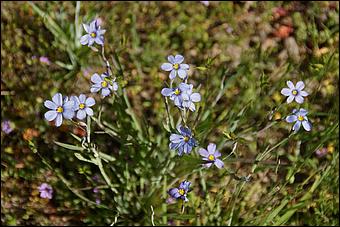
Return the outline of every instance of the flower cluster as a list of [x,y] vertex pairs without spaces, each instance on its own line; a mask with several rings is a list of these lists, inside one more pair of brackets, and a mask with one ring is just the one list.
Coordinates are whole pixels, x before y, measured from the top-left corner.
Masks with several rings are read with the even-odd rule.
[[[295,86],[291,81],[287,81],[287,84],[288,88],[284,88],[281,90],[281,94],[288,97],[287,99],[287,103],[291,103],[294,99],[298,104],[302,104],[304,101],[304,97],[308,96],[309,94],[305,91],[303,91],[305,85],[303,81],[299,81]],[[292,129],[296,132],[300,130],[301,124],[306,131],[310,131],[312,127],[311,123],[309,122],[307,117],[308,111],[302,108],[298,109],[300,110],[294,109],[293,109],[292,113],[293,114],[286,117],[286,122],[291,123],[295,123]]]
[[[55,120],[55,125],[58,127],[62,125],[63,119],[71,119],[75,117],[80,120],[86,119],[86,116],[93,116],[94,113],[91,107],[95,105],[95,100],[91,97],[86,97],[83,93],[78,96],[71,96],[70,98],[59,93],[57,93],[52,97],[52,101],[48,100],[44,101],[44,106],[50,110],[44,114],[46,121],[51,121]],[[115,83],[115,78],[111,78],[109,72],[107,71],[100,76],[96,73],[93,74],[91,78],[92,85],[90,89],[91,93],[95,93],[100,91],[103,98],[111,94],[110,93],[118,90],[118,85],[116,81]],[[99,45],[104,46],[104,36],[105,30],[101,29],[96,19],[89,24],[82,24],[87,34],[81,37],[80,42],[83,45],[93,46],[95,42]]]
[[[185,58],[181,55],[172,56],[171,54],[168,58],[169,63],[163,63],[160,69],[170,72],[169,77],[171,81],[170,86],[162,89],[161,94],[165,97],[170,99],[181,112],[182,120],[184,121],[184,125],[180,124],[176,127],[178,133],[172,133],[170,136],[170,141],[169,146],[170,150],[177,150],[179,156],[186,154],[190,154],[194,147],[195,147],[199,144],[194,137],[191,129],[186,124],[186,110],[189,110],[193,112],[196,110],[195,103],[202,101],[199,93],[193,91],[193,84],[187,84],[189,65],[183,63],[184,59]],[[216,145],[211,142],[208,146],[208,151],[202,148],[199,149],[199,153],[202,157],[203,162],[202,166],[208,168],[213,164],[218,168],[224,168],[224,162],[218,158],[222,155],[216,149]],[[188,194],[191,183],[186,180],[181,182],[178,188],[171,188],[168,192],[171,198],[166,201],[171,201],[174,199],[180,199],[188,203],[187,192]],[[177,86],[172,87],[173,83],[177,76],[182,80]]]
[[81,94],[79,97],[75,96],[71,96],[71,98],[67,97],[68,96],[63,97],[62,93],[57,93],[52,97],[52,101],[48,100],[44,101],[44,106],[51,110],[46,112],[44,116],[47,121],[51,121],[55,120],[55,124],[58,128],[63,123],[63,118],[67,119],[71,119],[75,116],[80,120],[85,119],[86,115],[91,116],[93,115],[93,110],[89,107],[95,105],[95,100],[91,97],[86,98],[85,94]]
[[[186,108],[192,111],[196,110],[194,103],[201,101],[201,97],[199,93],[193,92],[193,85],[182,82],[176,87],[163,88],[161,92],[162,96],[169,97],[173,101],[175,105],[181,109]],[[173,81],[176,78],[177,74],[179,78],[183,80],[187,80],[188,75],[186,71],[190,69],[188,64],[182,64],[185,58],[181,55],[176,55],[174,58],[171,54],[168,58],[169,63],[163,63],[161,68],[166,71],[170,71],[169,77],[171,81],[171,86]]]

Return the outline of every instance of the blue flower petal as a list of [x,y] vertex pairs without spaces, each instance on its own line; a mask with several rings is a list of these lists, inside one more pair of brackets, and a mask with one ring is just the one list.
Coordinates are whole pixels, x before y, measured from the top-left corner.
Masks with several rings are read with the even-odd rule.
[[184,61],[184,57],[181,55],[176,55],[174,61],[174,63],[180,64]]
[[56,110],[58,106],[53,102],[49,100],[47,100],[44,102],[44,106],[50,109],[55,110]]
[[212,143],[209,143],[208,148],[207,146],[207,151],[208,149],[209,154],[214,154],[216,150],[216,144]]
[[65,119],[69,119],[73,118],[74,114],[74,112],[75,111],[71,110],[66,109],[62,114]]
[[173,65],[169,63],[164,63],[161,65],[161,69],[165,71],[171,71],[173,69]]
[[165,96],[169,96],[173,94],[174,90],[175,89],[169,88],[163,88],[161,92],[162,95]]
[[291,123],[295,122],[296,120],[297,122],[297,116],[295,115],[290,115],[286,117],[286,122]]
[[91,76],[91,81],[96,84],[100,83],[104,80],[96,73]]
[[303,128],[307,131],[311,131],[312,126],[310,122],[306,120],[302,121]]
[[293,127],[293,131],[297,132],[300,128],[301,124],[301,121],[296,121],[296,122]]
[[57,116],[57,112],[55,110],[51,110],[47,112],[44,114],[44,116],[47,121],[51,121],[55,119]]
[[57,127],[61,126],[63,119],[62,114],[60,113],[58,113],[56,119],[55,124]]
[[202,148],[200,148],[198,152],[199,152],[200,155],[204,157],[208,157],[209,156],[209,152],[206,150]]
[[80,43],[83,45],[87,45],[89,43],[90,35],[87,34],[83,36],[80,38]]
[[63,102],[62,94],[61,93],[57,93],[52,97],[52,101],[58,106],[62,106]]
[[300,104],[302,104],[304,102],[304,98],[300,95],[296,95],[298,96],[295,96],[295,101]]
[[83,120],[86,116],[86,111],[84,110],[78,110],[76,117],[80,120]]
[[175,134],[171,134],[170,139],[171,142],[174,143],[179,143],[183,141],[183,136],[181,135]]
[[92,109],[87,107],[86,109],[85,107],[86,114],[90,116],[93,116],[93,110]]
[[94,98],[90,97],[86,99],[85,103],[87,107],[91,107],[91,106],[95,105],[95,102]]
[[187,74],[186,70],[181,69],[178,69],[177,73],[178,71],[178,75],[181,79],[185,79],[187,75]]
[[173,69],[170,73],[169,76],[170,79],[172,80],[176,78],[176,70]]

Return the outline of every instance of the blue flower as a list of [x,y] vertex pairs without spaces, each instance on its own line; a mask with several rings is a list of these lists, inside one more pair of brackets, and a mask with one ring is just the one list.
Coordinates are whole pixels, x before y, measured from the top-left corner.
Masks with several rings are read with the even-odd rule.
[[46,183],[42,183],[38,188],[38,189],[40,193],[40,197],[43,198],[52,199],[53,192],[53,188],[48,184]]
[[202,156],[204,161],[207,161],[207,163],[202,165],[208,168],[213,164],[215,164],[216,167],[221,169],[222,168],[224,167],[224,163],[219,159],[217,158],[221,156],[221,153],[217,150],[216,149],[216,144],[210,143],[207,148],[209,150],[206,150],[202,148],[200,148],[198,152]]
[[97,24],[97,20],[95,20],[91,22],[90,25],[84,24],[83,25],[83,26],[85,30],[88,34],[85,35],[81,37],[80,42],[83,46],[84,45],[92,46],[94,43],[95,42],[100,45],[104,45],[104,38],[103,34],[107,31],[102,29],[101,29],[99,25]]
[[92,75],[91,80],[94,84],[91,87],[91,92],[94,93],[99,91],[100,90],[101,90],[101,94],[104,98],[105,97],[109,95],[111,91],[117,91],[118,89],[118,84],[114,81],[107,78],[107,74],[105,73],[104,73],[100,76],[96,73]]
[[183,102],[182,94],[184,94],[188,89],[189,91],[190,87],[188,84],[184,83],[180,83],[178,87],[176,88],[163,88],[161,92],[162,95],[165,96],[170,96],[170,98],[173,102],[174,100],[174,104],[179,107],[182,107],[182,100]]
[[183,98],[182,106],[186,108],[188,108],[192,111],[195,111],[195,106],[194,102],[198,102],[201,101],[201,97],[199,93],[192,93],[193,85],[191,84],[190,83],[188,91],[187,89],[186,92],[182,94],[182,100]]
[[168,193],[172,198],[177,199],[181,199],[187,202],[189,201],[187,197],[187,193],[189,192],[189,188],[191,184],[191,182],[184,180],[186,181],[181,182],[179,187],[177,188],[171,188],[168,192]]
[[55,124],[58,128],[62,123],[63,119],[63,117],[66,119],[71,119],[74,115],[74,111],[73,109],[74,105],[74,101],[68,101],[68,98],[64,98],[64,101],[62,95],[63,94],[57,93],[52,97],[52,101],[48,100],[44,101],[44,106],[50,109],[52,109],[45,113],[45,119],[49,121],[52,121],[56,119]]
[[303,82],[304,81],[301,81],[297,82],[296,87],[291,81],[287,81],[287,84],[289,88],[284,88],[281,90],[281,94],[285,96],[288,96],[287,101],[287,103],[291,103],[294,100],[294,98],[297,103],[302,104],[304,100],[304,97],[308,96],[308,94],[305,90],[304,92],[303,90],[305,86]]
[[311,123],[308,120],[307,116],[305,116],[309,113],[304,109],[302,108],[301,107],[299,111],[295,109],[292,111],[293,115],[290,115],[286,117],[286,122],[291,123],[296,122],[293,127],[293,131],[297,131],[296,132],[300,129],[302,123],[303,128],[307,131],[310,131],[312,127]]
[[91,116],[93,115],[93,111],[90,107],[94,105],[95,105],[95,100],[91,97],[85,98],[87,97],[83,94],[80,94],[79,97],[75,96],[72,96],[71,99],[72,100],[74,101],[74,111],[77,111],[76,116],[77,118],[81,120],[85,118],[87,114],[88,115]]
[[171,134],[170,139],[171,143],[170,141],[169,148],[172,150],[178,150],[178,154],[179,156],[183,155],[183,151],[185,154],[189,154],[191,151],[193,147],[197,146],[197,143],[195,139],[193,137],[192,139],[192,134],[190,129],[181,125],[179,125],[178,124],[177,129],[180,134]]
[[175,57],[171,55],[167,57],[169,58],[168,59],[169,63],[164,63],[161,65],[161,69],[167,71],[171,71],[169,75],[169,77],[171,80],[175,79],[176,75],[178,74],[178,75],[181,79],[185,79],[187,76],[187,70],[189,70],[189,65],[187,64],[180,64],[183,62],[184,58],[182,55],[176,55]]
[[7,134],[11,133],[13,130],[12,123],[8,120],[4,120],[1,124],[1,128],[3,132],[5,132]]

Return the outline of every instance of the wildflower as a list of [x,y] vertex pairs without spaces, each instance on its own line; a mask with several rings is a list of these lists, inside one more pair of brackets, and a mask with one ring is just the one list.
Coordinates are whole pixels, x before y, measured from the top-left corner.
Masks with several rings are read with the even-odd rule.
[[101,200],[98,198],[96,198],[96,204],[99,205],[101,204]]
[[53,191],[52,187],[48,184],[47,183],[43,183],[38,187],[39,193],[40,191],[40,196],[41,198],[45,198],[52,199],[52,195]]
[[199,1],[206,6],[209,6],[209,1]]
[[328,151],[327,148],[324,147],[324,148],[319,149],[315,151],[317,157],[320,158],[326,155]]
[[224,167],[224,163],[219,159],[217,158],[221,156],[221,153],[217,150],[216,149],[216,144],[210,143],[207,148],[209,150],[206,150],[202,148],[200,148],[198,152],[202,156],[204,161],[207,161],[207,163],[202,165],[208,168],[213,164],[215,164],[216,167],[221,169],[222,168]]
[[50,65],[50,62],[48,57],[42,56],[39,58],[39,61],[42,63],[46,63],[44,64]]
[[163,88],[161,92],[162,95],[165,96],[170,96],[170,98],[173,102],[174,100],[174,104],[179,107],[182,107],[182,100],[183,102],[182,94],[184,94],[188,89],[189,91],[190,87],[188,84],[184,83],[180,83],[178,87],[176,88]]
[[79,97],[75,96],[72,96],[71,99],[72,100],[74,101],[74,111],[77,111],[76,117],[81,120],[85,118],[87,114],[88,115],[91,116],[93,115],[93,111],[90,107],[94,105],[95,105],[95,100],[91,97],[85,98],[87,97],[83,94],[80,94]]
[[190,129],[181,125],[179,125],[178,124],[177,129],[180,134],[171,134],[170,139],[171,143],[170,141],[169,148],[172,150],[177,150],[178,148],[178,154],[180,157],[183,153],[184,152],[185,154],[189,154],[194,146],[198,146],[197,145],[196,139],[192,138],[192,134]]
[[102,29],[99,27],[97,20],[93,20],[89,25],[85,24],[83,24],[83,26],[85,30],[88,34],[85,35],[81,37],[80,42],[83,46],[84,45],[92,46],[94,43],[95,42],[100,45],[104,45],[104,38],[103,34],[107,31]]
[[93,190],[94,193],[98,193],[99,191],[97,187],[96,186]]
[[284,88],[281,90],[281,94],[285,96],[288,96],[287,103],[290,103],[295,99],[296,102],[300,104],[303,103],[304,99],[303,97],[309,96],[307,95],[309,94],[305,91],[303,91],[303,90],[305,86],[303,82],[301,81],[297,82],[296,87],[291,81],[287,81],[287,84],[289,88]]
[[104,97],[108,96],[110,94],[110,90],[113,91],[117,91],[118,89],[118,84],[114,81],[107,78],[107,74],[105,73],[104,73],[100,76],[96,73],[92,75],[91,80],[94,83],[91,88],[91,92],[94,93],[99,91],[100,89],[101,91],[101,95]]
[[74,112],[73,108],[74,106],[74,102],[67,99],[69,98],[65,96],[64,101],[62,95],[63,94],[57,93],[52,97],[52,101],[48,100],[44,101],[44,106],[50,109],[52,109],[45,113],[45,116],[44,114],[46,120],[51,121],[56,119],[55,124],[58,128],[62,123],[63,119],[63,117],[66,119],[70,119],[74,116]]
[[177,188],[171,188],[168,192],[168,193],[172,198],[177,199],[181,199],[185,201],[186,202],[188,202],[187,195],[189,188],[191,184],[191,182],[184,180],[186,181],[181,182],[179,187]]
[[11,122],[8,120],[4,120],[1,124],[1,128],[4,133],[8,134],[12,132],[13,130],[12,125],[11,127]]
[[169,63],[164,63],[161,65],[161,69],[167,71],[171,71],[169,75],[169,77],[171,80],[175,79],[176,75],[178,74],[178,75],[181,79],[185,79],[187,76],[187,70],[189,70],[189,65],[187,64],[180,64],[183,62],[184,58],[182,55],[176,55],[175,57],[171,55],[169,55],[168,58]]
[[299,111],[295,109],[293,110],[293,114],[286,117],[286,122],[290,123],[295,122],[296,122],[293,127],[293,131],[297,131],[296,132],[300,129],[300,127],[302,123],[303,127],[306,131],[310,131],[312,126],[311,127],[311,123],[308,120],[307,116],[305,116],[309,113],[304,109],[302,108],[301,107]]
[[201,99],[201,97],[199,93],[192,93],[192,90],[193,86],[191,83],[189,86],[189,89],[184,93],[182,95],[183,102],[182,103],[183,107],[188,108],[192,111],[195,111],[195,106],[194,102],[199,102]]

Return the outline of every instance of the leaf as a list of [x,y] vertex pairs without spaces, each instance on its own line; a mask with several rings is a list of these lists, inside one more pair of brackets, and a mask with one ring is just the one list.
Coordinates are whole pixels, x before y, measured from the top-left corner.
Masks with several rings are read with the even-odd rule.
[[207,68],[203,66],[199,66],[195,68],[202,71],[208,70],[207,69]]
[[56,143],[57,145],[70,150],[83,151],[84,149],[84,148],[77,146],[63,143],[55,141],[54,140],[55,145]]
[[74,154],[79,160],[92,163],[96,164],[95,161],[96,160],[91,160],[84,158],[80,153],[76,153]]

